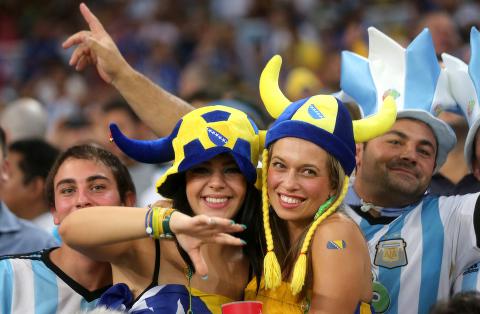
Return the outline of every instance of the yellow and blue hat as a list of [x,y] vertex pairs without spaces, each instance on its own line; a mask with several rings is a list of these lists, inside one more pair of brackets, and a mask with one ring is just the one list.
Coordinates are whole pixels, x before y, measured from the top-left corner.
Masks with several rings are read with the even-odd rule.
[[378,114],[364,119],[353,122],[345,105],[332,95],[317,95],[293,102],[286,98],[278,87],[278,79],[282,58],[277,55],[272,58],[266,66],[260,78],[260,94],[268,112],[276,120],[268,130],[266,134],[265,147],[277,140],[284,137],[297,137],[315,143],[335,157],[341,164],[346,174],[350,175],[355,167],[355,142],[362,142],[384,133],[393,125],[396,115],[396,107],[393,98],[387,98],[383,106]]
[[259,154],[259,131],[256,125],[245,113],[233,108],[218,105],[199,108],[187,114],[179,121],[170,135],[156,140],[144,141],[130,139],[124,136],[115,124],[110,125],[112,139],[123,152],[135,160],[146,163],[158,163],[174,161],[172,166],[167,170],[157,182],[157,188],[160,194],[169,197],[173,194],[173,189],[168,182],[174,175],[185,171],[222,153],[228,153],[232,156],[248,182],[256,183],[256,170]]
[[290,285],[293,295],[300,293],[305,281],[307,261],[306,257],[311,239],[318,225],[336,210],[343,200],[348,188],[348,177],[355,167],[355,142],[365,142],[388,131],[394,123],[396,118],[396,107],[394,99],[390,96],[386,97],[378,113],[361,120],[353,121],[347,109],[341,101],[330,95],[318,95],[292,102],[283,95],[278,85],[278,80],[281,63],[281,56],[274,56],[267,64],[260,77],[260,94],[268,112],[272,117],[277,119],[267,131],[265,141],[265,148],[262,155],[262,182],[262,209],[267,249],[267,253],[264,259],[264,269],[265,285],[266,289],[275,288],[280,284],[282,277],[282,272],[274,251],[274,246],[272,232],[270,226],[268,197],[266,180],[268,163],[268,147],[277,140],[287,137],[300,138],[311,142],[322,148],[336,158],[341,165],[346,175],[341,185],[341,191],[334,200],[328,201],[320,207],[304,238],[300,252],[294,267]]
[[269,146],[277,140],[286,137],[294,137],[303,139],[314,143],[323,148],[338,159],[344,170],[348,175],[352,172],[355,166],[355,144],[353,134],[353,127],[349,113],[346,107],[337,99],[329,95],[317,95],[293,103],[281,114],[268,130],[266,136],[265,146]]

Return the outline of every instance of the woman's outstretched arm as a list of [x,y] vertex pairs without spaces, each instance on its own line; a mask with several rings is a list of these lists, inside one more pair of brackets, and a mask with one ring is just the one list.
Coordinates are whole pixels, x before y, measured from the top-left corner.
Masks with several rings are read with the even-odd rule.
[[[148,208],[112,206],[97,206],[78,210],[72,213],[62,221],[59,230],[61,237],[66,244],[97,260],[111,261],[131,253],[135,246],[131,244],[133,240],[148,238],[146,231],[145,220]],[[228,245],[244,245],[241,239],[235,237],[227,233],[241,232],[245,229],[242,225],[234,224],[230,219],[200,215],[192,217],[176,211],[171,216],[169,224],[179,243],[190,256],[198,273],[204,276],[208,272],[206,265],[200,253],[200,247],[206,243],[216,243]]]

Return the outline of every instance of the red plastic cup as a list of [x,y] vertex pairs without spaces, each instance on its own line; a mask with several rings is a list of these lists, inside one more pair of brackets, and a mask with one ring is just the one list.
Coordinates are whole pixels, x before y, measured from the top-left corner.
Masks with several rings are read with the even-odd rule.
[[236,302],[232,302],[228,303],[222,305],[222,314],[262,314],[262,302],[258,301],[240,301]]

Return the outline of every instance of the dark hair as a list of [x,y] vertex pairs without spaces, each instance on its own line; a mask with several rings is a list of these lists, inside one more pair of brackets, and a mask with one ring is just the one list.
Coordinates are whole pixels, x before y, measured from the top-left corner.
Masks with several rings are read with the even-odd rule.
[[97,161],[102,163],[111,170],[117,184],[117,188],[122,202],[126,202],[127,192],[131,192],[135,193],[135,187],[129,172],[123,163],[112,153],[100,147],[87,144],[69,147],[71,148],[60,154],[49,172],[46,182],[46,198],[50,206],[54,206],[54,179],[61,165],[68,159],[76,159]]
[[23,184],[26,185],[32,181],[35,178],[39,177],[45,180],[56,159],[60,152],[58,149],[45,141],[41,139],[25,139],[23,140],[19,140],[14,142],[9,145],[9,151],[17,153],[21,155],[21,159],[18,165],[23,174]]
[[123,111],[135,122],[137,123],[141,121],[137,115],[123,98],[116,98],[107,103],[101,107],[101,111],[104,113],[109,113],[109,112],[118,110]]
[[465,314],[475,314],[480,313],[480,293],[476,291],[469,291],[467,292],[461,292],[455,295],[449,300],[439,302],[432,307],[429,313],[432,314],[456,314],[460,313]]
[[[264,242],[262,229],[263,227],[261,211],[261,192],[251,183],[247,183],[246,193],[244,201],[236,215],[232,218],[236,223],[246,225],[248,229],[235,235],[243,240],[247,243],[243,248],[244,255],[249,259],[250,269],[250,277],[255,276],[259,284],[262,273]],[[188,201],[185,186],[186,186],[185,173],[180,173],[169,176],[172,178],[162,186],[169,185],[173,185],[166,188],[173,193],[168,196],[173,200],[173,207],[181,212],[191,216],[194,215],[193,211]],[[177,243],[180,254],[189,267],[194,271],[194,267],[188,255]]]

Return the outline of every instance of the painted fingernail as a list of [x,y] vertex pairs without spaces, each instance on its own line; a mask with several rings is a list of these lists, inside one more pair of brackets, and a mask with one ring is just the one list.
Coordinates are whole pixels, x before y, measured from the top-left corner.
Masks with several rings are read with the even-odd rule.
[[247,229],[247,226],[244,224],[240,224],[244,230]]
[[236,223],[234,222],[236,221],[232,220],[229,222],[233,225]]
[[246,245],[247,243],[245,240],[241,239],[240,240],[243,245]]
[[207,280],[208,278],[208,274],[201,277],[202,280]]

